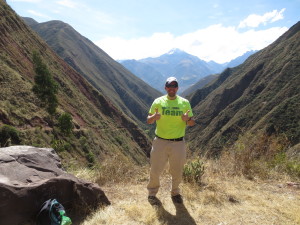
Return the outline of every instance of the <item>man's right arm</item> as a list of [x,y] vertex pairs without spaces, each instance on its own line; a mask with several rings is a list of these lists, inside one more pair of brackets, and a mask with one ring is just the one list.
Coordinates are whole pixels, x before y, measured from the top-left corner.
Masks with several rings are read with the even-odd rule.
[[154,115],[156,114],[149,114],[147,118],[147,123],[149,124],[153,124],[155,121]]
[[161,115],[158,111],[157,107],[155,110],[155,114],[151,114],[150,112],[147,118],[147,123],[149,124],[153,124],[155,121],[160,119]]

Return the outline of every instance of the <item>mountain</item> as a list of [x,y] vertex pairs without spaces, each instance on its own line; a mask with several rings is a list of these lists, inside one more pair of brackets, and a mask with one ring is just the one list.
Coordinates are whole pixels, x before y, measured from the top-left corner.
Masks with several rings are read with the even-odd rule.
[[[245,53],[243,55],[236,58],[227,63],[221,64],[216,63],[212,61],[208,62],[208,63],[213,69],[211,70],[223,70],[224,68],[228,68],[235,67],[241,64],[249,57],[257,51],[252,50]],[[199,80],[199,81],[183,91],[181,94],[183,95],[181,96],[187,96],[191,94],[197,90],[202,88],[213,80],[215,80],[218,76],[218,74],[211,74]]]
[[156,58],[147,58],[139,60],[131,61],[129,64],[127,59],[119,62],[135,74],[140,77],[148,83],[151,83],[152,86],[158,90],[164,93],[164,83],[167,77],[174,76],[178,79],[180,85],[179,92],[180,93],[200,79],[212,73],[220,72],[222,71],[212,71],[209,65],[204,61],[195,56],[189,54],[185,52],[178,49],[173,49],[171,51]]
[[242,55],[234,59],[227,63],[223,64],[223,66],[225,66],[229,68],[235,67],[243,63],[246,59],[258,51],[256,50],[250,50],[252,51],[248,51]]
[[207,62],[207,63],[211,71],[216,71],[216,73],[222,72],[226,67],[226,65],[227,63],[220,64],[213,61],[211,61]]
[[298,22],[272,44],[251,56],[242,64],[237,67],[229,68],[222,72],[216,80],[203,88],[193,93],[190,97],[191,104],[194,110],[197,125],[187,131],[191,140],[190,148],[198,152],[204,152],[208,151],[212,154],[218,154],[224,146],[231,145],[241,135],[249,132],[253,134],[262,133],[266,136],[274,136],[279,137],[284,136],[291,146],[297,145],[300,141],[300,103],[300,94],[299,90],[300,80],[300,22]]
[[147,114],[150,106],[155,98],[161,95],[159,92],[131,73],[120,64],[114,60],[101,49],[92,42],[80,34],[69,25],[60,21],[51,21],[43,23],[32,23],[32,19],[28,18],[23,18],[27,24],[41,36],[56,53],[85,78],[99,91],[108,98],[128,116],[138,122],[139,126],[146,127],[145,120]]
[[181,95],[185,97],[191,94],[199,89],[203,88],[206,85],[212,81],[218,78],[219,75],[217,74],[214,74],[206,76],[205,77],[201,79],[196,83],[194,84],[190,87],[182,92]]
[[191,93],[197,85],[194,86],[198,81],[207,76],[213,74],[219,73],[223,71],[228,65],[231,66],[241,63],[254,52],[249,52],[241,56],[236,59],[224,64],[219,64],[213,61],[207,62],[185,52],[181,50],[177,49],[172,49],[171,51],[156,58],[149,58],[138,60],[120,60],[119,62],[134,74],[136,75],[156,89],[164,93],[164,83],[167,77],[172,76],[176,76],[180,83],[179,93],[181,94],[191,87],[193,87],[192,89],[187,91],[187,93]]
[[121,64],[130,71],[134,74],[138,75],[139,77],[140,78],[151,86],[159,90],[163,93],[165,93],[164,88],[164,83],[167,77],[166,77],[159,71],[154,67],[145,63],[132,59],[134,60],[128,60],[120,61]]
[[22,18],[26,23],[28,26],[33,26],[39,24],[37,21],[31,18],[27,17],[22,17]]
[[[80,74],[71,67],[60,57],[30,28],[24,22],[5,2],[0,1],[0,12],[1,16],[0,25],[0,126],[1,134],[11,134],[19,137],[18,144],[48,147],[53,147],[61,157],[65,165],[76,167],[88,164],[94,166],[106,157],[118,155],[129,159],[141,165],[147,161],[147,154],[151,147],[149,139],[136,123],[95,88]],[[37,52],[51,74],[58,87],[58,103],[57,114],[50,116],[43,107],[42,103],[32,91],[35,74],[33,60],[33,51]],[[72,134],[68,135],[60,130],[58,118],[65,113],[70,113],[74,127]],[[134,87],[133,82],[127,82],[138,90],[143,87],[149,88],[141,83],[141,87]],[[122,67],[118,64],[111,65],[109,61],[107,65]],[[78,42],[78,45],[84,45],[84,40]],[[6,144],[15,139],[8,138]],[[121,94],[128,96],[132,93],[124,93]],[[131,75],[123,79],[131,79]],[[149,95],[144,98],[151,98]]]

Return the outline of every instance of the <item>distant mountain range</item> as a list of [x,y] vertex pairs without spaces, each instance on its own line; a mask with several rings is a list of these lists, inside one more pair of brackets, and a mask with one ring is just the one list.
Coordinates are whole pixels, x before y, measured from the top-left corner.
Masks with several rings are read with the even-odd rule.
[[[167,77],[174,76],[179,80],[180,85],[179,94],[185,91],[191,87],[203,78],[209,75],[216,74],[222,72],[225,68],[229,67],[233,67],[238,65],[242,63],[251,55],[257,51],[250,51],[239,57],[227,63],[219,64],[213,61],[207,62],[185,52],[179,49],[174,49],[169,52],[158,57],[154,58],[147,58],[139,60],[119,60],[120,63],[134,74],[158,90],[164,93],[164,83]],[[186,93],[191,93],[191,91],[187,91]],[[205,78],[206,81],[210,78]]]
[[[86,38],[81,35],[69,25],[60,21],[51,21],[43,23],[39,23],[31,18],[23,17],[24,21],[34,30],[51,46],[53,50],[94,85],[97,89],[107,96],[117,105],[132,117],[137,117],[140,121],[144,121],[144,114],[153,99],[143,95],[150,93],[150,95],[158,96],[160,92],[154,93],[154,90],[148,90],[143,86],[143,93],[136,88],[132,89],[133,86],[142,87],[137,78],[138,77],[150,86],[163,93],[164,93],[164,83],[167,77],[172,76],[177,77],[180,83],[179,93],[184,92],[186,96],[198,88],[204,83],[214,76],[205,76],[222,72],[227,67],[233,67],[242,63],[256,51],[250,51],[239,57],[227,63],[219,64],[213,61],[207,62],[178,49],[174,49],[167,53],[157,58],[149,58],[138,60],[126,60],[118,61],[127,69],[124,69],[110,57],[101,49]],[[136,110],[141,105],[140,96],[146,104],[146,106],[141,106],[143,110]],[[135,109],[130,108],[135,104]],[[133,79],[126,79],[131,76]],[[204,81],[199,81],[204,77]],[[127,92],[129,95],[122,94]],[[133,73],[136,77],[134,79]]]

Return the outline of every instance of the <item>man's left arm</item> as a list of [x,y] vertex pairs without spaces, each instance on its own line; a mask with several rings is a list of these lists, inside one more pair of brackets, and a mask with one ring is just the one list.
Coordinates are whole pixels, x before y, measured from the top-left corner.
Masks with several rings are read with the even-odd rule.
[[188,116],[186,120],[186,124],[189,126],[193,126],[195,125],[195,121],[193,117],[193,113],[189,102],[188,104],[188,108],[187,113],[188,111],[187,116]]
[[187,125],[190,126],[194,126],[195,125],[195,121],[193,117],[189,117],[189,118],[186,122]]
[[[185,111],[187,112],[182,115],[182,120],[185,121],[188,126],[194,126],[195,124],[195,120],[193,118],[193,114],[189,112],[191,112],[190,108],[189,110]],[[192,116],[189,116],[190,115]]]

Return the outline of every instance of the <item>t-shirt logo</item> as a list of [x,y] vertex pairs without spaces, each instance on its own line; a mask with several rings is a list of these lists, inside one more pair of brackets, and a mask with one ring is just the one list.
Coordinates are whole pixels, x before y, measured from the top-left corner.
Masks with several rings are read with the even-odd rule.
[[162,107],[162,115],[178,116],[179,116],[183,115],[183,111],[179,109],[181,108],[178,107]]

